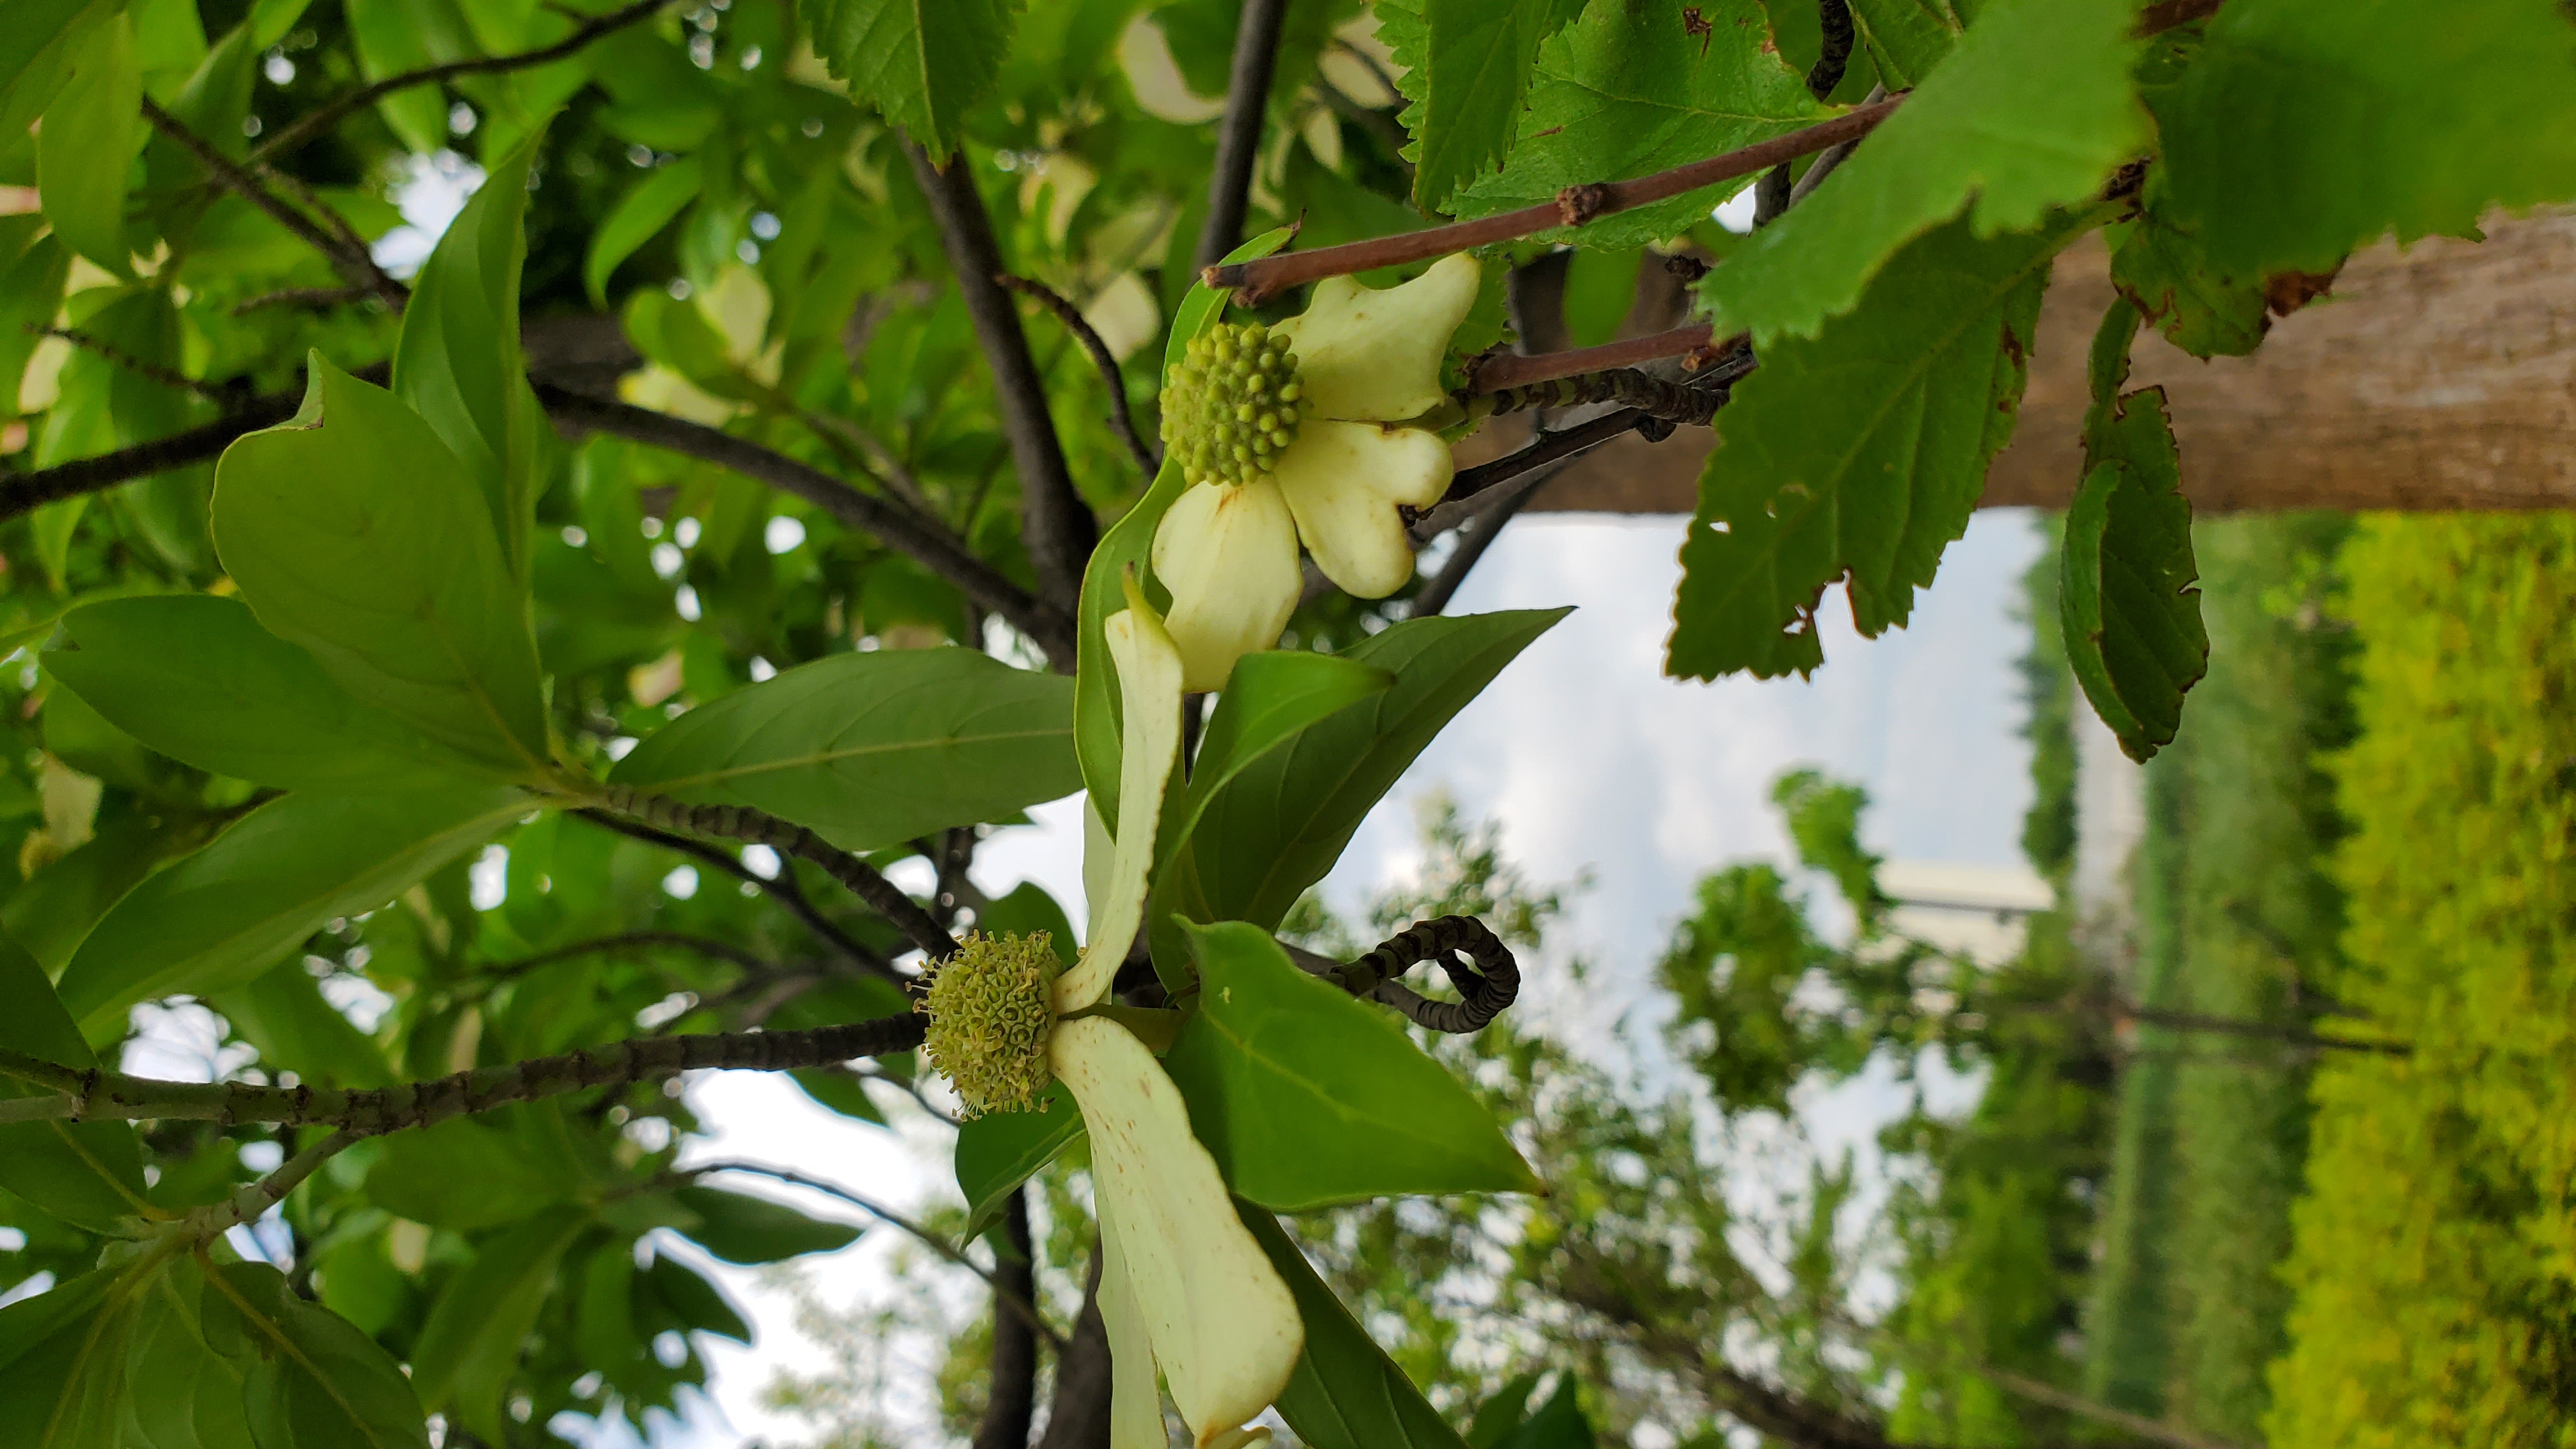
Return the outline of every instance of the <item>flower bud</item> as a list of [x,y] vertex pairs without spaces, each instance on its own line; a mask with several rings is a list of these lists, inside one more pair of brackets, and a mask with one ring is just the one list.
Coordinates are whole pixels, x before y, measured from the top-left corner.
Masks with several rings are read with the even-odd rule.
[[995,936],[970,931],[955,954],[932,973],[926,995],[914,1008],[931,1018],[923,1047],[933,1065],[952,1080],[970,1118],[986,1112],[1044,1110],[1046,1091],[1054,1079],[1047,1052],[1056,1017],[1051,994],[1059,966],[1049,933]]

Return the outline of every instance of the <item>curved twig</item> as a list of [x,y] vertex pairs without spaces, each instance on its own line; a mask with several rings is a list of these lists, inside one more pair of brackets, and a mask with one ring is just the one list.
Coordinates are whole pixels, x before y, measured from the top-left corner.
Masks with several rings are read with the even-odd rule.
[[[1316,971],[1355,996],[1367,996],[1398,1009],[1419,1026],[1448,1034],[1472,1034],[1487,1025],[1515,1001],[1521,983],[1517,962],[1507,945],[1476,917],[1456,915],[1415,923],[1349,964],[1325,963]],[[1452,1002],[1426,999],[1402,983],[1401,973],[1427,960],[1437,961],[1464,999]],[[1455,957],[1464,954],[1470,964],[1461,964]]]
[[1093,359],[1109,397],[1109,422],[1149,480],[1160,470],[1160,453],[1148,445],[1135,429],[1127,397],[1123,371],[1106,343],[1074,304],[1042,283],[1026,277],[1001,272],[994,279],[1002,285],[1038,301],[1067,328]]

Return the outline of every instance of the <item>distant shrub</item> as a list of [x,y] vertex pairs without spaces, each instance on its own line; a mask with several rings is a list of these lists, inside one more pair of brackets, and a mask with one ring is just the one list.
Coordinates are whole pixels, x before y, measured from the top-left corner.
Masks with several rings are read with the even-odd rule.
[[2316,1073],[2312,1148],[2288,1277],[2296,1292],[2289,1352],[2274,1365],[2269,1440],[2278,1449],[2423,1445],[2576,1446],[2576,1042],[2576,519],[2557,516],[2374,520],[2346,550],[2347,609],[2362,638],[2355,694],[2361,737],[2336,763],[2342,805],[2353,827],[2337,866],[2351,905],[2339,997],[2415,1048],[2407,1059],[2338,1053]]

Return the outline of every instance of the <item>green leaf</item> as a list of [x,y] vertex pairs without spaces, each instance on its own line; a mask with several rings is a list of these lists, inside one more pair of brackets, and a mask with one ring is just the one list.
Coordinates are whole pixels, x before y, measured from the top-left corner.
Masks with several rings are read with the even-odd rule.
[[2124,303],[2115,305],[2096,339],[2092,371],[2097,394],[2087,443],[2088,473],[2066,515],[2060,598],[2069,665],[2087,697],[2129,757],[2144,762],[2175,737],[2186,692],[2206,673],[2209,643],[2201,615],[2190,529],[2191,507],[2180,490],[2178,458],[2160,387],[2118,395],[2138,315]]
[[165,994],[216,992],[256,977],[328,920],[378,907],[535,805],[516,789],[446,789],[360,797],[292,793],[253,810],[205,848],[141,882],[101,919],[67,964],[59,981],[63,1002],[90,1036],[120,1028],[130,1005]]
[[855,99],[872,105],[935,158],[944,160],[961,146],[962,113],[992,90],[1020,8],[1009,0],[819,0],[804,9],[814,49]]
[[213,512],[219,553],[264,627],[307,650],[342,688],[492,771],[532,781],[550,773],[548,738],[527,606],[492,528],[492,515],[470,474],[430,426],[392,394],[354,379],[315,354],[303,408],[292,421],[235,441],[219,462]]
[[[1499,174],[1475,182],[1457,197],[1456,213],[1469,219],[1550,202],[1567,186],[1639,177],[1784,134],[1830,117],[1770,45],[1767,17],[1759,0],[1722,0],[1686,6],[1679,0],[1639,0],[1635,3],[1590,5],[1579,20],[1540,48],[1518,143]],[[1709,210],[1752,179],[1743,178],[1593,221],[1579,232],[1585,247],[1633,247],[1670,239],[1707,218]],[[1711,27],[1706,52],[1684,29],[1684,9],[1696,10]]]
[[1974,236],[1986,238],[2039,226],[2052,208],[2081,201],[2148,142],[2147,116],[2128,79],[2139,43],[2130,36],[2133,0],[1999,0],[1961,40],[1950,58],[1803,203],[1744,242],[1702,285],[1719,331],[1750,330],[1765,348],[1782,336],[1813,337],[1827,320],[1852,309],[1891,256],[1965,211]]
[[641,1286],[687,1329],[712,1333],[747,1344],[752,1340],[752,1331],[720,1289],[692,1269],[665,1254],[643,1271]]
[[[137,1138],[131,1123],[38,1121],[0,1125],[0,1185],[47,1213],[94,1231],[108,1231],[143,1210],[145,1189]],[[98,1064],[41,968],[15,941],[0,935],[0,1047],[58,1065],[85,1070]],[[0,1100],[46,1094],[39,1088],[12,1077],[0,1076]]]
[[1166,863],[1184,849],[1211,800],[1250,765],[1321,720],[1392,687],[1395,675],[1350,658],[1300,651],[1261,651],[1242,656],[1236,663],[1206,727],[1184,791],[1165,808],[1172,817],[1158,833],[1157,852]]
[[605,286],[616,267],[670,223],[700,193],[704,183],[702,159],[692,155],[655,169],[616,203],[594,231],[583,265],[584,286],[595,306],[606,307]]
[[1529,1413],[1528,1403],[1543,1376],[1537,1372],[1524,1372],[1510,1380],[1485,1398],[1478,1407],[1465,1436],[1469,1449],[1490,1449],[1526,1421]]
[[719,1259],[744,1265],[774,1263],[809,1253],[835,1251],[855,1241],[864,1230],[859,1226],[815,1219],[791,1207],[767,1199],[701,1186],[674,1188],[672,1195],[697,1221],[682,1224],[679,1230]]
[[1305,1345],[1287,1386],[1275,1402],[1280,1413],[1307,1449],[1466,1449],[1465,1442],[1333,1295],[1280,1224],[1267,1212],[1238,1201],[1239,1214],[1295,1297],[1305,1329]]
[[969,1206],[969,1221],[961,1237],[971,1240],[1000,1219],[1008,1196],[1085,1134],[1083,1119],[1070,1091],[1059,1082],[1050,1086],[1042,1111],[987,1113],[962,1123],[957,1132],[954,1169],[960,1191]]
[[1422,0],[1421,11],[1427,33],[1429,65],[1423,73],[1408,72],[1407,81],[1421,91],[1404,118],[1417,140],[1411,155],[1416,162],[1415,199],[1426,211],[1440,211],[1455,193],[1510,151],[1541,44],[1583,14],[1584,0],[1542,0],[1529,4],[1495,5],[1475,0]]
[[793,669],[689,711],[647,739],[614,768],[610,779],[693,803],[745,804],[805,824],[846,850],[873,849],[939,829],[997,819],[1080,788],[1070,718],[1075,685],[1060,676],[1009,667],[973,650],[950,648],[836,654]]
[[[369,82],[467,56],[471,36],[454,4],[423,4],[416,0],[344,0],[343,12],[358,54],[362,76]],[[449,144],[448,99],[441,87],[422,85],[395,91],[377,101],[377,112],[410,151],[432,153]]]
[[429,785],[487,773],[480,764],[444,749],[389,715],[361,703],[331,679],[308,653],[262,629],[250,608],[236,600],[204,595],[167,595],[108,600],[83,606],[63,618],[69,646],[43,655],[46,670],[115,725],[158,752],[214,773],[283,788],[342,793]]
[[1543,1186],[1469,1091],[1411,1041],[1395,1016],[1298,969],[1263,928],[1239,922],[1186,927],[1200,968],[1200,1000],[1163,1063],[1189,1103],[1193,1129],[1238,1195],[1275,1211],[1300,1211],[1394,1195],[1497,1191],[1544,1192]]
[[388,1211],[414,1221],[458,1231],[472,1231],[526,1219],[551,1206],[571,1202],[582,1194],[587,1183],[575,1156],[565,1145],[567,1130],[556,1105],[534,1103],[461,1118],[390,1137],[368,1172],[365,1186],[370,1200]]
[[[130,1434],[139,1449],[257,1449],[246,1411],[244,1382],[254,1361],[247,1353],[226,1353],[211,1340],[205,1321],[205,1299],[214,1295],[218,1318],[235,1314],[218,1290],[209,1285],[194,1258],[180,1257],[155,1276],[140,1303],[142,1313],[128,1361],[128,1381],[149,1388],[129,1396]],[[225,1348],[247,1349],[226,1336]]]
[[2482,213],[2576,197],[2576,27],[2564,7],[2539,0],[2457,0],[2432,11],[2408,0],[2263,0],[2230,5],[2209,22],[2201,52],[2157,109],[2177,215],[2200,235],[2217,264],[2234,275],[2331,271],[2347,252],[2392,230],[2402,243],[2430,234],[2473,236]]
[[[1151,542],[1165,512],[1187,485],[1178,463],[1167,461],[1144,496],[1105,532],[1086,564],[1078,611],[1078,653],[1074,729],[1077,754],[1091,807],[1113,833],[1117,827],[1122,748],[1120,699],[1101,628],[1108,617],[1126,607],[1121,579],[1131,564],[1142,574],[1150,571]],[[1165,356],[1165,371],[1182,360],[1188,343],[1222,320],[1227,295],[1193,282],[1174,315]],[[1293,238],[1294,229],[1282,227],[1250,240],[1226,256],[1228,263],[1270,255]]]
[[1849,0],[1855,34],[1891,91],[1916,88],[1951,51],[1963,27],[1947,0]]
[[82,52],[95,29],[116,17],[124,9],[121,0],[14,0],[6,28],[0,28],[0,135],[19,137],[53,101],[69,76],[63,57]]
[[863,1077],[848,1071],[826,1068],[793,1069],[787,1075],[806,1095],[820,1105],[841,1115],[883,1126],[889,1123],[869,1095]]
[[1712,678],[1744,669],[1767,678],[1810,670],[1822,660],[1813,614],[1827,585],[1847,577],[1854,622],[1866,637],[1906,620],[1916,590],[1929,584],[1946,544],[1964,532],[1990,463],[2012,433],[2050,258],[2082,228],[2066,220],[2042,233],[1978,240],[1960,220],[1907,247],[1880,275],[1868,304],[1812,341],[1791,338],[1765,350],[1762,369],[1740,382],[1716,421],[1721,442],[1703,469],[1698,510],[1681,551],[1684,572],[1665,671],[1677,677]]
[[478,1246],[474,1260],[452,1276],[431,1310],[411,1353],[412,1381],[422,1404],[434,1412],[442,1410],[488,1443],[509,1443],[505,1399],[518,1365],[521,1349],[550,1293],[558,1259],[594,1221],[585,1207],[561,1206],[542,1211]]
[[2265,288],[2260,277],[2231,275],[2215,263],[2198,235],[2174,214],[2164,167],[2150,171],[2136,220],[2113,227],[2110,274],[2113,284],[2170,343],[2200,357],[2245,355],[2259,346],[2271,323]]
[[33,241],[0,272],[0,418],[17,418],[20,393],[29,361],[41,339],[32,329],[50,325],[60,306],[72,257],[58,236],[48,234]]
[[1431,739],[1525,647],[1569,611],[1560,608],[1408,620],[1361,641],[1342,657],[1394,673],[1394,687],[1319,721],[1248,764],[1207,802],[1186,847],[1163,871],[1153,912],[1155,960],[1169,985],[1186,984],[1186,950],[1170,916],[1205,922],[1240,920],[1274,928],[1305,890],[1328,873],[1360,823]]
[[215,1301],[220,1293],[242,1320],[236,1333],[256,1357],[242,1386],[250,1427],[260,1449],[429,1449],[426,1419],[412,1379],[372,1339],[341,1317],[296,1295],[279,1271],[262,1263],[232,1263],[219,1268],[206,1296],[210,1320],[219,1314]]
[[140,1318],[135,1305],[141,1285],[128,1270],[112,1266],[87,1273],[53,1289],[0,1308],[0,1425],[9,1426],[13,1442],[34,1449],[117,1449],[119,1411],[127,1395],[127,1357]]
[[1597,1443],[1592,1427],[1580,1408],[1575,1377],[1570,1373],[1560,1374],[1555,1391],[1542,1407],[1493,1444],[1492,1449],[1594,1449]]
[[242,1038],[259,1050],[261,1066],[274,1078],[280,1070],[291,1070],[304,1084],[365,1090],[393,1085],[396,1078],[383,1051],[324,998],[313,975],[300,960],[288,960],[241,987],[211,996],[210,1001]]
[[542,138],[532,135],[493,170],[441,237],[415,282],[394,360],[393,392],[442,438],[488,506],[492,526],[511,568],[524,579],[538,449],[546,426],[525,374],[519,339],[519,284],[525,249],[521,222],[528,196],[527,177]]
[[38,181],[42,208],[57,235],[74,251],[120,277],[131,277],[124,213],[129,164],[146,137],[140,110],[142,91],[132,20],[122,14],[91,28],[78,46],[63,53],[64,76],[37,135]]

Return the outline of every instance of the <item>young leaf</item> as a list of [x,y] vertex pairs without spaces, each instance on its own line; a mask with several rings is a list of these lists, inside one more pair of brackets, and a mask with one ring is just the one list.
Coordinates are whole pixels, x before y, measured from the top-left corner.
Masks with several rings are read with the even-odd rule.
[[698,195],[703,186],[703,160],[692,155],[653,170],[610,209],[593,234],[583,265],[584,285],[595,307],[607,307],[606,283],[618,265],[657,234]]
[[1474,1097],[1444,1068],[1414,1045],[1394,1016],[1296,968],[1264,929],[1237,922],[1187,928],[1199,967],[1201,1000],[1164,1062],[1188,1102],[1193,1128],[1238,1196],[1278,1211],[1299,1211],[1393,1195],[1498,1191],[1541,1192],[1545,1189]]
[[991,90],[1008,45],[1018,7],[1007,0],[820,0],[804,9],[814,50],[856,99],[872,105],[943,165],[960,144],[963,112]]
[[[220,1337],[236,1336],[254,1354],[242,1389],[250,1427],[259,1449],[428,1449],[427,1424],[413,1383],[379,1345],[346,1320],[298,1296],[274,1267],[248,1262],[222,1265],[205,1296],[209,1320],[230,1308],[240,1322]],[[220,1333],[209,1323],[210,1341]]]
[[1916,88],[1949,53],[1963,27],[1947,0],[1851,0],[1850,11],[1855,33],[1890,90]]
[[62,620],[69,647],[44,654],[46,671],[115,725],[160,753],[211,772],[282,788],[344,793],[426,786],[490,773],[483,765],[435,744],[411,727],[353,698],[304,651],[263,629],[243,602],[208,595],[168,595],[107,600],[83,606]]
[[1254,761],[1317,722],[1393,686],[1394,675],[1348,658],[1299,651],[1274,650],[1247,654],[1238,660],[1209,720],[1185,790],[1166,798],[1166,824],[1158,831],[1157,848],[1165,862],[1181,852],[1210,800]]
[[1248,763],[1206,802],[1186,848],[1169,862],[1157,887],[1154,948],[1158,967],[1175,986],[1186,980],[1186,946],[1168,920],[1173,913],[1198,921],[1240,920],[1274,928],[1305,890],[1329,871],[1361,821],[1432,738],[1526,646],[1568,612],[1560,608],[1408,620],[1360,642],[1343,657],[1393,673],[1396,683],[1385,692],[1329,715]]
[[1416,103],[1403,118],[1415,137],[1415,200],[1427,211],[1442,211],[1453,194],[1510,152],[1541,44],[1583,14],[1584,0],[1550,0],[1499,6],[1472,0],[1419,0],[1427,44],[1427,66],[1407,69],[1403,82]]
[[505,1399],[525,1341],[552,1288],[557,1260],[594,1221],[587,1208],[568,1205],[545,1210],[480,1244],[474,1260],[451,1277],[432,1308],[412,1351],[412,1383],[425,1407],[449,1412],[455,1420],[490,1444],[508,1443]]
[[973,650],[939,649],[836,654],[782,673],[684,714],[639,745],[612,772],[611,780],[691,802],[746,804],[810,826],[843,849],[873,849],[949,827],[1003,818],[1027,806],[1062,797],[1081,787],[1072,747],[1073,682],[1056,675],[1012,668]]
[[2475,235],[2480,215],[2493,206],[2520,208],[2576,195],[2576,17],[2543,0],[2456,0],[2431,12],[2407,0],[2267,0],[2224,8],[2209,22],[2204,46],[2158,111],[2177,214],[2202,237],[2218,265],[2237,276],[2331,271],[2347,252],[2393,229],[2401,242],[2430,234]]
[[[0,1185],[43,1211],[93,1231],[109,1231],[143,1210],[145,1189],[136,1134],[131,1123],[39,1121],[0,1125]],[[41,968],[12,939],[0,935],[0,1021],[0,1047],[62,1066],[87,1070],[96,1060]],[[0,1077],[0,1099],[42,1094],[41,1090],[16,1078]]]
[[234,442],[219,462],[213,511],[219,556],[268,631],[307,650],[342,688],[495,773],[532,781],[549,773],[548,738],[527,607],[492,527],[492,515],[471,475],[433,429],[395,396],[344,374],[316,354],[303,408],[293,420]]
[[72,250],[120,277],[131,277],[124,213],[129,164],[144,140],[141,74],[136,58],[133,20],[121,13],[90,29],[78,46],[63,53],[64,74],[37,137],[38,186],[42,208],[54,231]]
[[[1679,0],[1645,0],[1632,4],[1597,4],[1539,49],[1520,141],[1499,173],[1474,182],[1457,197],[1456,214],[1468,219],[1553,201],[1564,187],[1641,176],[1771,138],[1830,117],[1770,45],[1768,22],[1760,0],[1717,0],[1685,7]],[[1748,178],[1599,219],[1580,232],[1585,247],[1632,247],[1665,240],[1691,227]],[[1685,11],[1696,11],[1711,30],[1697,39],[1685,28]]]
[[1905,621],[1916,590],[1929,584],[1946,544],[1964,532],[1991,461],[2011,435],[2050,259],[2082,226],[2063,218],[2043,232],[1980,240],[1959,220],[1906,248],[1880,275],[1868,304],[1812,341],[1786,339],[1765,351],[1763,369],[1741,382],[1717,422],[1721,441],[1702,472],[1699,508],[1681,550],[1684,573],[1665,667],[1668,675],[1706,679],[1746,669],[1765,678],[1813,669],[1822,659],[1812,614],[1826,585],[1847,576],[1854,622],[1866,637]]
[[442,438],[488,506],[491,524],[510,569],[524,579],[534,475],[545,426],[525,374],[519,339],[519,284],[525,248],[521,222],[528,196],[527,179],[541,136],[532,136],[496,166],[447,229],[417,278],[394,359],[393,392]]
[[767,1199],[701,1186],[675,1188],[671,1195],[696,1221],[679,1224],[679,1231],[724,1261],[747,1265],[779,1262],[808,1253],[836,1251],[856,1240],[863,1230],[860,1226],[812,1218],[793,1208]]
[[1044,1110],[1036,1112],[988,1113],[961,1124],[957,1134],[953,1171],[969,1209],[969,1222],[962,1236],[972,1239],[1001,1218],[1007,1196],[1084,1135],[1083,1119],[1070,1091],[1059,1082],[1050,1088]]
[[205,848],[140,883],[99,921],[65,967],[59,982],[63,1001],[88,1036],[116,1032],[134,1003],[169,993],[218,991],[258,976],[327,920],[377,907],[534,806],[530,797],[510,788],[455,788],[351,798],[292,793],[250,812]]
[[1985,238],[2038,226],[2052,208],[2081,201],[2148,141],[2147,113],[2134,97],[2129,72],[2139,44],[2128,34],[2136,12],[2132,0],[1997,0],[1959,42],[1948,60],[1810,198],[1736,249],[1702,286],[1719,331],[1750,330],[1765,347],[1784,336],[1814,337],[1823,324],[1859,303],[1874,274],[1906,245],[1965,211],[1975,236]]
[[1305,1349],[1275,1406],[1303,1444],[1312,1449],[1467,1449],[1464,1441],[1335,1297],[1271,1213],[1238,1201],[1239,1214],[1294,1295],[1305,1327]]

